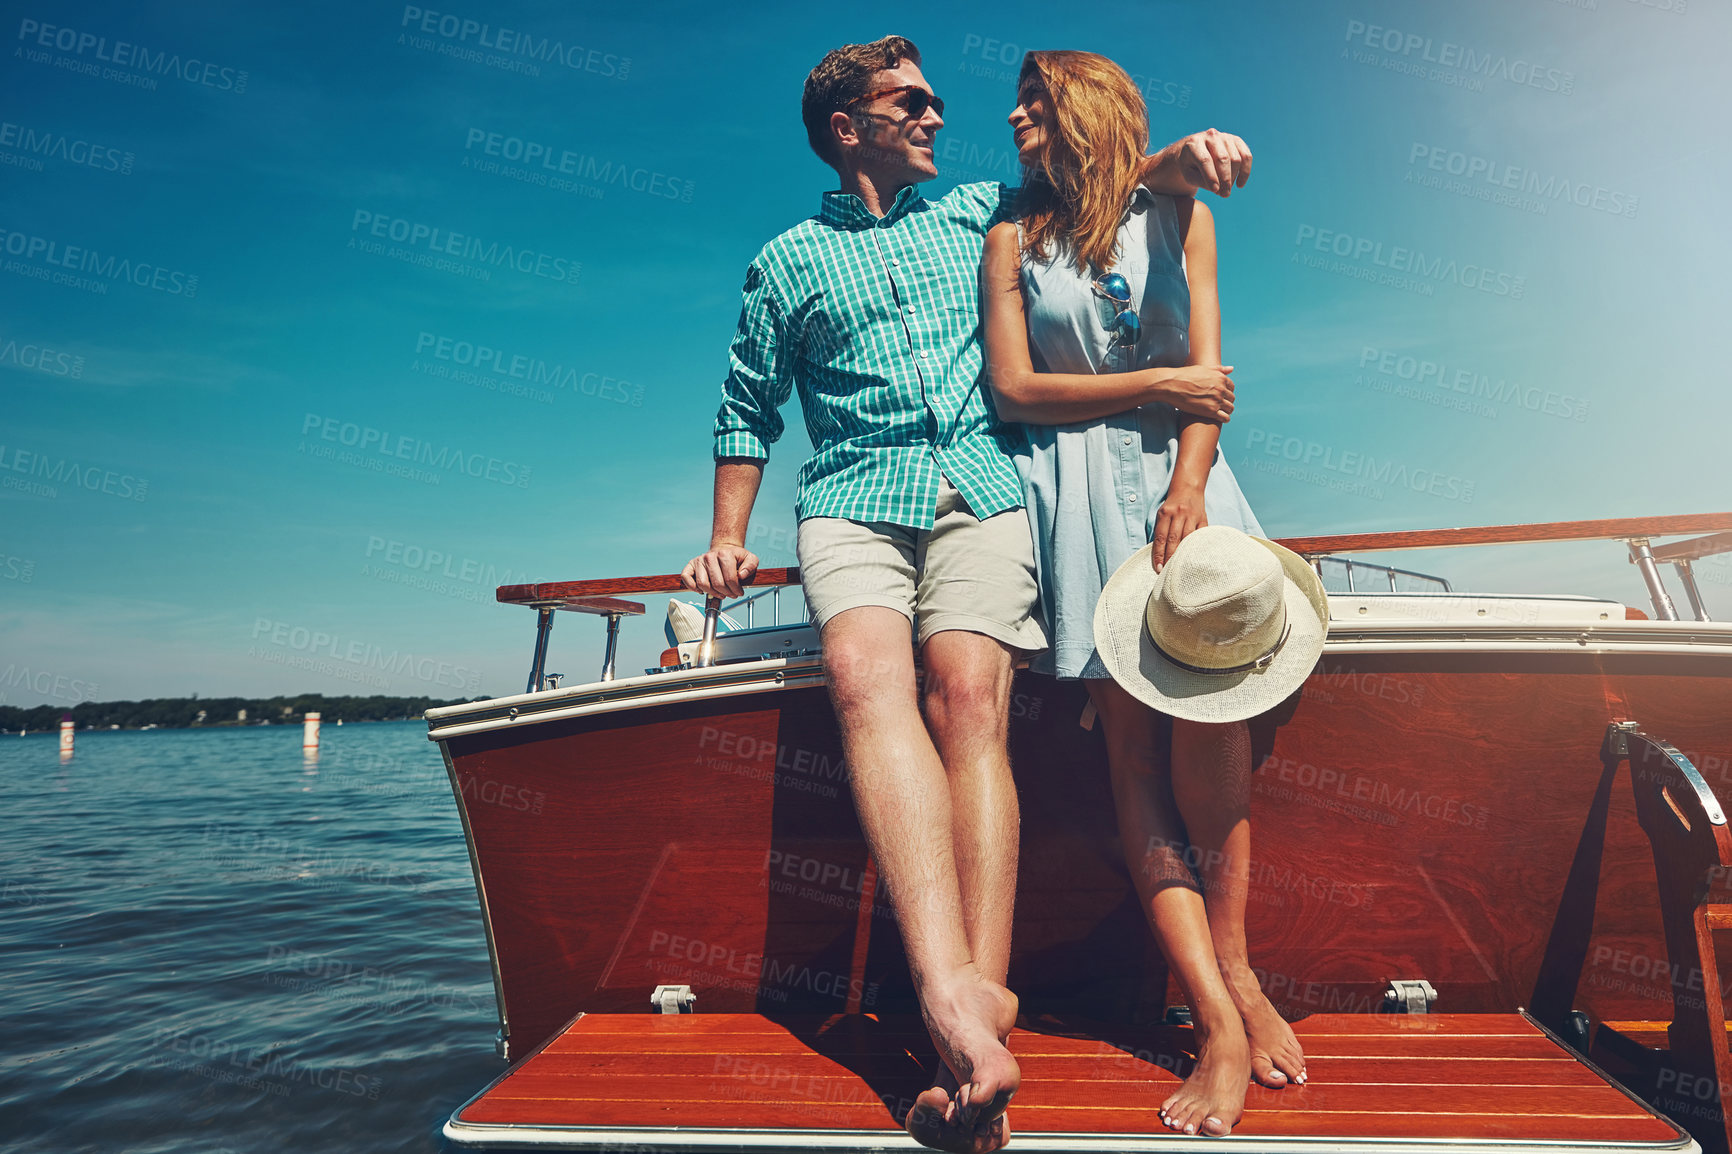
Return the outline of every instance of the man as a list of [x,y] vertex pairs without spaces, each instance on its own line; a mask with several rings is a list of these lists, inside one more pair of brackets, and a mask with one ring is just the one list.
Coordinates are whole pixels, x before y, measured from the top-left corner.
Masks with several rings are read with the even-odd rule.
[[[983,237],[1014,195],[998,184],[963,185],[935,203],[920,197],[916,185],[935,176],[934,145],[943,107],[923,77],[915,45],[895,36],[830,52],[806,79],[802,108],[809,144],[840,177],[840,191],[824,194],[819,213],[772,240],[751,264],[716,427],[714,515],[710,549],[685,567],[684,585],[710,595],[740,596],[759,565],[743,544],[769,446],[783,430],[779,407],[797,389],[814,451],[799,476],[797,552],[812,618],[821,632],[825,667],[861,826],[894,906],[926,1025],[942,1060],[935,1086],[922,1094],[905,1121],[910,1134],[927,1145],[979,1154],[1008,1140],[1004,1110],[1020,1079],[1006,1044],[1018,1002],[1006,987],[1020,818],[1006,748],[1010,682],[1018,655],[1045,647],[1021,486],[1009,455],[1019,435],[998,420],[983,386],[977,283]],[[1145,181],[1158,191],[1188,195],[1205,186],[1224,196],[1248,177],[1252,157],[1239,139],[1209,130],[1169,146],[1148,159]],[[924,689],[916,693],[915,643],[925,671]]]

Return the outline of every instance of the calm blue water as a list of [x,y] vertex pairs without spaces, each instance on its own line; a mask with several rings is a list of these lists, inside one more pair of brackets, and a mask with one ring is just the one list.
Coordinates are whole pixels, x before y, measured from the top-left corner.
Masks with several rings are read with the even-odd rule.
[[27,1151],[373,1151],[442,1149],[438,1128],[451,1111],[504,1068],[491,1052],[495,1019],[484,935],[460,825],[441,761],[421,722],[326,726],[318,762],[303,761],[299,725],[217,730],[80,733],[72,762],[60,764],[55,734],[0,736],[0,767],[6,794],[0,889],[0,1146]]

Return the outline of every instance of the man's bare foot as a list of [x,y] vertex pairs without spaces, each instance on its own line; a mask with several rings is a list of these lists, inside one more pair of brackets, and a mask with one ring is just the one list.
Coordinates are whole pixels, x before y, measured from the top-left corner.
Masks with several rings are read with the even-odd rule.
[[988,1154],[1003,1147],[1010,1139],[1008,1112],[1002,1113],[982,1130],[968,1131],[955,1120],[956,1108],[955,1098],[959,1090],[957,1079],[944,1062],[940,1060],[934,1085],[918,1097],[906,1120],[908,1132],[924,1145],[939,1149],[965,1151],[969,1154]]
[[984,978],[970,965],[942,987],[929,986],[923,999],[923,1015],[943,1066],[934,1086],[921,1094],[905,1120],[908,1133],[923,1144],[959,1154],[987,1154],[1002,1147],[1009,1137],[1003,1114],[1020,1082],[1020,1069],[1004,1044],[1016,1020],[1017,1000],[1009,990]]
[[1223,975],[1230,995],[1241,1016],[1250,1046],[1252,1077],[1262,1086],[1279,1089],[1290,1084],[1304,1084],[1307,1078],[1305,1059],[1302,1048],[1290,1026],[1275,1009],[1261,989],[1256,976],[1247,962],[1223,963]]
[[1207,1029],[1200,1019],[1194,1028],[1198,1044],[1198,1055],[1195,1068],[1180,1088],[1167,1099],[1161,1110],[1161,1119],[1170,1129],[1190,1135],[1227,1136],[1241,1119],[1250,1075],[1250,1048],[1244,1032],[1230,1017],[1213,1030]]

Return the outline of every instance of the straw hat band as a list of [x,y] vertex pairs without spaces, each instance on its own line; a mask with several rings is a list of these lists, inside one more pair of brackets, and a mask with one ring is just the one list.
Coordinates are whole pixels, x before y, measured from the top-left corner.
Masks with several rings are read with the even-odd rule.
[[1274,543],[1226,526],[1208,525],[1187,534],[1159,574],[1151,567],[1152,544],[1137,551],[1108,580],[1096,608],[1094,636],[1101,659],[1113,679],[1134,697],[1161,712],[1190,721],[1213,724],[1246,720],[1278,705],[1301,687],[1322,654],[1328,621],[1327,599],[1317,574],[1304,559]]
[[1220,676],[1249,672],[1264,668],[1271,664],[1292,635],[1291,625],[1284,622],[1284,626],[1280,637],[1272,647],[1251,661],[1229,667],[1215,668],[1193,665],[1181,660],[1162,648],[1158,641],[1151,639],[1154,649],[1165,659],[1181,669],[1195,674]]

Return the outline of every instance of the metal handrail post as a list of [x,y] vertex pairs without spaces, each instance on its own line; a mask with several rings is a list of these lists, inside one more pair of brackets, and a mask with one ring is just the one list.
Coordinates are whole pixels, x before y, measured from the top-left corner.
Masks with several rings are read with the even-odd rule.
[[615,661],[620,623],[623,615],[616,612],[609,612],[607,616],[607,629],[604,662],[600,678],[604,682],[615,679]]
[[694,666],[701,668],[710,666],[714,659],[716,633],[723,599],[718,596],[707,596],[702,637],[693,662]]
[[1641,572],[1659,620],[1679,620],[1678,615],[1674,605],[1661,580],[1657,564],[1653,556],[1649,541],[1646,537],[1627,540],[1631,560]]
[[540,688],[545,669],[546,659],[554,611],[553,606],[537,606],[537,632],[531,668],[525,693],[537,692]]
[[1692,562],[1688,559],[1679,559],[1673,562],[1673,566],[1683,586],[1695,620],[1700,621],[1707,621],[1711,620],[1694,579]]

